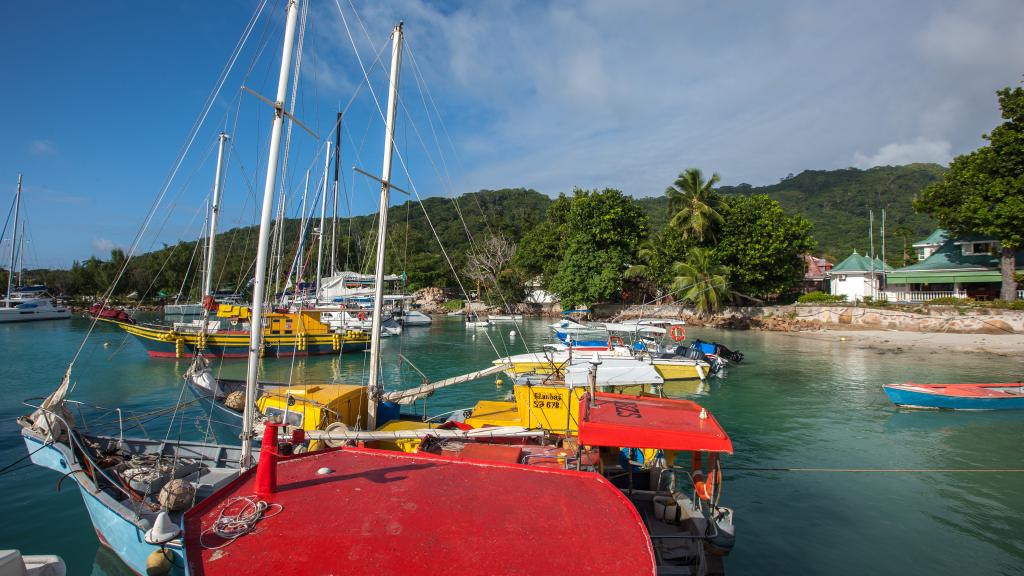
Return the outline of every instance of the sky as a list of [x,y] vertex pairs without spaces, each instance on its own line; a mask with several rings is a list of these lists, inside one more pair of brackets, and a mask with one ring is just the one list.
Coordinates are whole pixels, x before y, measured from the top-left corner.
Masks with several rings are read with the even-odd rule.
[[[960,0],[829,2],[819,0],[679,1],[437,2],[422,0],[311,0],[306,20],[294,115],[321,138],[294,127],[284,179],[289,215],[298,215],[306,170],[313,181],[306,210],[316,212],[315,190],[323,172],[323,148],[339,109],[344,109],[340,214],[365,214],[377,209],[375,182],[352,171],[352,165],[378,175],[382,158],[389,33],[398,20],[406,22],[394,183],[421,196],[455,195],[484,188],[528,187],[553,196],[577,188],[618,188],[636,197],[658,195],[688,166],[719,173],[724,184],[769,184],[804,170],[947,161],[984,144],[980,136],[1000,122],[994,90],[1022,82],[1024,71],[1024,2],[1017,0]],[[20,171],[25,177],[26,267],[64,267],[93,255],[107,257],[111,248],[130,248],[146,221],[138,252],[199,235],[214,176],[217,132],[230,132],[221,228],[256,222],[256,195],[262,195],[272,109],[239,88],[244,85],[269,98],[275,95],[284,20],[283,0],[267,0],[180,165],[177,159],[245,28],[264,0],[82,3],[40,0],[10,4],[0,22],[7,110],[0,140],[0,211],[7,213]],[[7,229],[0,261],[5,267],[11,232]]]

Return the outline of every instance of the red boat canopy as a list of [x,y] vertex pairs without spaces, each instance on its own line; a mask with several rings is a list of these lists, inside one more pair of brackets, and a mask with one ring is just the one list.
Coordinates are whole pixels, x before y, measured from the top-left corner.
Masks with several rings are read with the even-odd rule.
[[580,411],[579,442],[584,445],[732,453],[731,440],[714,417],[700,406],[692,401],[642,396],[632,396],[597,392],[595,406],[589,406],[589,395],[584,395],[580,400]]
[[514,464],[460,460],[427,454],[410,454],[358,448],[340,448],[285,458],[277,466],[277,490],[264,498],[282,509],[260,520],[253,531],[227,543],[209,530],[232,498],[256,494],[255,468],[198,504],[185,515],[186,562],[192,575],[251,574],[344,574],[348,576],[467,574],[535,575],[546,574],[655,574],[655,559],[650,538],[635,508],[618,489],[597,473],[556,470]]

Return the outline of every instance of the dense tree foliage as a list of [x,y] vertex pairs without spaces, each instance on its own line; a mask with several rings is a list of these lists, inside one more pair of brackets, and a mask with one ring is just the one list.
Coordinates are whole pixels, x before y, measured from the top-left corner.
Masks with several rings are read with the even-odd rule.
[[560,296],[564,307],[588,305],[609,300],[621,290],[623,273],[635,255],[639,244],[648,234],[646,215],[636,201],[613,188],[600,191],[576,190],[569,204],[564,223],[565,248],[555,273],[548,283],[549,288]]
[[764,195],[730,197],[722,205],[723,224],[720,232],[721,239],[714,249],[714,259],[728,268],[732,290],[744,294],[759,296],[783,294],[790,291],[802,280],[804,273],[803,255],[814,248],[810,222],[800,215],[786,216],[779,203]]
[[1015,254],[1024,244],[1024,88],[1003,88],[997,92],[1002,117],[1005,121],[984,137],[990,143],[975,151],[955,158],[941,181],[928,187],[914,204],[916,208],[935,217],[942,226],[959,236],[977,234],[997,239],[1000,245],[999,251],[1002,276],[1001,299],[1014,300],[1016,295]]

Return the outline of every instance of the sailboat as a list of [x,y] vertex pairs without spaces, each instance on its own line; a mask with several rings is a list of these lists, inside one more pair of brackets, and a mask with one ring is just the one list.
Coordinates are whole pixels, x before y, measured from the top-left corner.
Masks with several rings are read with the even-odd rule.
[[[366,422],[362,430],[307,431],[269,420],[264,424],[258,464],[187,512],[183,521],[188,571],[205,575],[251,573],[435,574],[440,572],[521,574],[574,573],[656,574],[662,568],[678,573],[719,573],[720,561],[705,557],[705,552],[726,551],[733,545],[732,510],[718,506],[722,472],[717,455],[732,452],[731,441],[711,415],[692,402],[598,394],[594,388],[580,399],[576,413],[582,416],[575,435],[549,444],[546,431],[499,425],[468,429],[455,424],[442,429],[426,423],[398,433],[378,429],[380,399],[432,393],[428,386],[384,395],[380,382],[380,332],[375,326],[371,333]],[[380,206],[374,308],[378,312],[384,299],[382,277],[403,25],[394,28]],[[692,452],[692,499],[682,475],[660,465],[680,451]],[[408,453],[346,444],[353,441],[371,443],[404,437],[420,439]],[[623,465],[615,464],[622,446],[651,456],[648,467],[639,466],[627,452]],[[250,355],[245,397],[253,398],[257,390],[255,353]],[[294,454],[309,438],[326,442],[330,449]],[[265,242],[260,242],[255,290],[264,282]],[[242,439],[251,438],[253,403],[245,404]],[[286,40],[294,33],[296,1],[289,2]],[[255,296],[252,310],[257,319],[263,305]],[[701,458],[710,453],[706,477]],[[264,200],[272,198],[269,179]]]
[[[58,305],[47,293],[47,288],[41,285],[23,286],[18,286],[14,283],[16,263],[19,259],[19,239],[18,235],[22,189],[22,175],[19,173],[16,196],[14,202],[14,217],[10,256],[10,265],[8,269],[6,294],[0,312],[0,323],[5,323],[62,319],[67,319],[71,317],[71,312],[66,307]],[[21,240],[23,246],[23,236]]]
[[[264,326],[262,356],[285,357],[332,354],[365,350],[370,339],[364,331],[341,326],[335,327],[323,322],[319,311],[306,309],[294,311],[273,311],[266,314],[264,325],[254,321],[248,306],[217,302],[213,284],[217,223],[220,206],[225,145],[230,136],[222,132],[218,137],[219,143],[203,277],[203,301],[200,307],[203,317],[189,322],[175,322],[170,325],[159,323],[140,323],[104,309],[102,305],[90,309],[91,313],[102,321],[113,324],[134,337],[144,346],[149,356],[159,358],[183,358],[196,356],[200,352],[207,357],[240,358],[247,357],[252,326]],[[215,320],[208,319],[210,312],[215,314]]]

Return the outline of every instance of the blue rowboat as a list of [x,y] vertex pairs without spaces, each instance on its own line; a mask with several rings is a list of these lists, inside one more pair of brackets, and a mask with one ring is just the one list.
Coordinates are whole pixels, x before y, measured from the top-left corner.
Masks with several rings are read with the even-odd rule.
[[905,407],[942,409],[977,410],[1024,409],[1024,383],[946,384],[919,384],[910,382],[902,384],[888,384],[883,386],[884,391],[893,403]]

